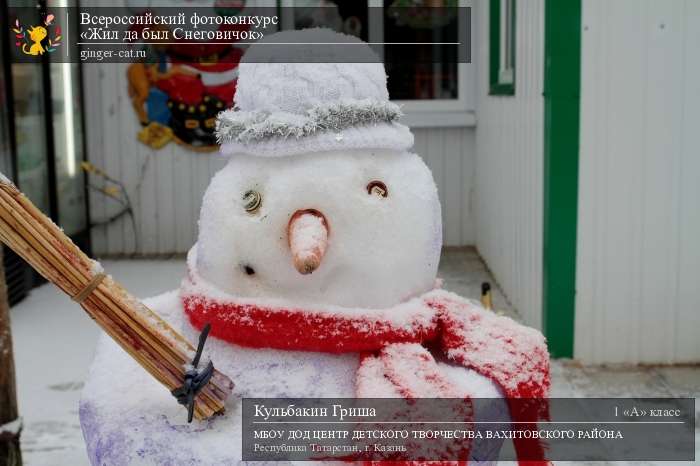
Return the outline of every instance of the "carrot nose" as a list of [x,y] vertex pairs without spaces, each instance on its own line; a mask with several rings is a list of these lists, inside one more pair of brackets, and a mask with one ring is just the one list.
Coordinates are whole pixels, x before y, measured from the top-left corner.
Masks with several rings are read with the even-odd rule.
[[294,265],[298,272],[305,275],[313,272],[319,267],[327,249],[329,229],[326,219],[320,212],[312,209],[300,210],[294,213],[291,218],[288,225],[288,241],[292,256]]

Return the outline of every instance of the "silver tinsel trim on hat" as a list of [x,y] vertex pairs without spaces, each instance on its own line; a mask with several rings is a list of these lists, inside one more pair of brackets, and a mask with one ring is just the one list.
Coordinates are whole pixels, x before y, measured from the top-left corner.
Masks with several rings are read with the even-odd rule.
[[234,109],[221,112],[217,118],[216,127],[216,134],[219,144],[230,142],[249,143],[275,138],[300,138],[324,131],[338,132],[348,128],[381,123],[390,123],[397,120],[403,115],[398,105],[385,101],[367,100],[351,100],[319,105],[308,110],[303,114],[284,112],[245,112]]

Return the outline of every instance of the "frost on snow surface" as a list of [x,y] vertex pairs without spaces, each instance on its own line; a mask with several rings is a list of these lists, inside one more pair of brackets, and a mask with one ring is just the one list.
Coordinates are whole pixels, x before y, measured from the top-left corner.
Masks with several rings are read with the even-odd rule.
[[327,237],[327,229],[325,228],[323,219],[317,215],[309,214],[303,214],[295,220],[289,233],[291,239],[290,246],[293,251],[298,251],[300,255],[305,258],[313,254],[313,250],[321,244],[325,244]]
[[[376,308],[386,308],[432,289],[437,271],[442,239],[440,203],[430,170],[415,153],[380,150],[366,151],[337,151],[271,159],[237,154],[212,180],[203,199],[197,248],[197,265],[202,276],[222,290],[234,295],[255,298],[276,298],[299,304]],[[328,247],[318,268],[308,275],[301,275],[295,267],[289,245],[287,228],[293,213],[313,209],[324,216],[328,227]],[[262,200],[260,208],[254,214],[245,210],[244,194],[250,190],[258,191]],[[367,184],[377,179],[387,186],[389,194],[386,198],[367,193]],[[246,267],[255,271],[254,275],[246,274]]]
[[93,276],[104,273],[104,269],[101,263],[100,262],[96,260],[92,260],[91,273]]
[[7,423],[0,425],[0,437],[2,434],[17,435],[20,431],[22,427],[22,418],[16,418],[16,419]]
[[[127,465],[176,464],[190,465],[235,464],[240,462],[241,429],[240,397],[355,397],[355,376],[360,362],[356,353],[336,355],[324,353],[245,348],[212,338],[207,341],[205,356],[211,358],[218,369],[232,378],[237,386],[228,402],[226,415],[205,421],[187,424],[185,411],[163,387],[153,379],[113,342],[103,335],[100,341],[80,406],[80,416],[91,462],[95,464]],[[440,363],[449,379],[476,397],[501,397],[500,390],[489,380],[469,370]],[[182,319],[183,313],[177,292],[170,292],[145,302],[176,328],[182,329],[186,337],[193,342],[200,333]],[[489,413],[476,413],[476,417],[503,415],[505,404],[494,403]]]

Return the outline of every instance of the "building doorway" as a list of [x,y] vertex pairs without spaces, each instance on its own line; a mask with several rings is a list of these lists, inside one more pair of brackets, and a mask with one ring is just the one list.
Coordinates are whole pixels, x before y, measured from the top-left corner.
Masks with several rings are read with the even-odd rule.
[[[5,29],[0,50],[3,66],[0,73],[0,168],[43,212],[49,216],[84,250],[89,250],[89,220],[85,177],[81,165],[85,158],[81,70],[80,63],[62,63],[52,60],[51,54],[45,54],[32,63],[17,63],[12,60],[14,42],[10,28]],[[11,303],[16,302],[24,297],[30,288],[41,281],[19,257],[5,248],[5,266]],[[16,20],[10,16],[7,0],[0,0],[0,24],[9,25]],[[46,14],[47,2],[43,0],[37,5],[34,1],[25,2],[27,7],[36,7],[37,23],[41,16]],[[13,2],[13,7],[26,6]],[[51,3],[48,7],[64,6]]]

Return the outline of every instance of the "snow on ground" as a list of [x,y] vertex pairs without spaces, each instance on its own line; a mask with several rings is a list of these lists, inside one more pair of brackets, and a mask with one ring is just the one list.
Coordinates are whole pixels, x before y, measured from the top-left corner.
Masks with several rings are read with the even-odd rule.
[[[99,329],[83,311],[51,285],[44,285],[32,291],[30,296],[11,310],[11,314],[17,372],[20,411],[24,419],[22,438],[23,458],[25,466],[82,466],[88,464],[77,414],[79,395],[94,351]],[[553,397],[609,396],[614,397],[639,396],[687,396],[700,398],[700,367],[583,367],[571,361],[554,361],[552,369]],[[185,271],[184,259],[171,260],[139,260],[103,261],[104,268],[138,297],[148,297],[177,287]],[[494,292],[493,300],[496,310],[517,317],[476,252],[471,249],[452,249],[443,254],[440,271],[446,289],[468,297],[478,298],[482,281],[491,281]],[[696,430],[696,449],[700,448],[700,430]],[[700,403],[696,402],[696,411],[700,414]],[[698,413],[695,427],[700,425]],[[695,454],[700,465],[700,454]],[[626,463],[611,463],[620,466]]]
[[[100,330],[82,309],[51,285],[45,284],[31,292],[29,297],[11,309],[11,314],[20,412],[25,423],[21,438],[24,464],[30,466],[79,466],[88,464],[78,418],[78,399],[89,367]],[[103,261],[104,269],[138,297],[146,297],[176,288],[185,272],[184,260],[172,260],[154,261],[141,260],[137,261]]]

